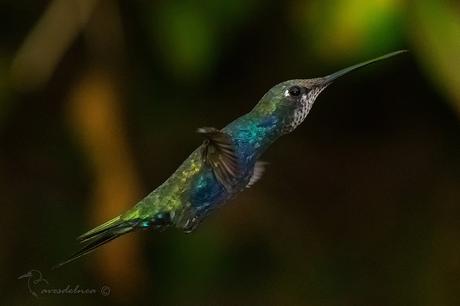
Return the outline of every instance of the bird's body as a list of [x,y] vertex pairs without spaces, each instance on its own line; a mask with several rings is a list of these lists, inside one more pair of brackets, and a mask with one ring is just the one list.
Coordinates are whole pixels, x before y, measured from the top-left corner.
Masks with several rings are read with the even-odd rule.
[[221,184],[214,174],[212,166],[205,162],[203,151],[207,144],[203,144],[194,151],[167,180],[121,217],[128,220],[138,219],[146,221],[154,219],[156,215],[163,217],[168,213],[170,221],[165,224],[158,222],[160,227],[173,225],[188,232],[194,229],[205,216],[210,212],[250,186],[251,179],[255,171],[262,171],[263,163],[257,161],[261,155],[283,132],[280,118],[274,115],[260,116],[260,109],[256,108],[254,110],[240,117],[225,127],[221,131],[229,136],[233,144],[234,152],[240,170],[228,186]]
[[99,246],[133,230],[144,229],[163,229],[172,225],[186,232],[191,232],[211,212],[256,182],[263,172],[264,163],[259,160],[263,152],[282,135],[290,133],[305,119],[318,95],[335,79],[355,69],[402,52],[398,51],[339,71],[323,78],[290,80],[279,84],[270,89],[250,112],[238,118],[220,130],[213,128],[202,128],[198,130],[206,139],[179,167],[166,181],[128,211],[80,236],[79,240],[85,244],[82,249],[57,266],[61,266],[90,252]]

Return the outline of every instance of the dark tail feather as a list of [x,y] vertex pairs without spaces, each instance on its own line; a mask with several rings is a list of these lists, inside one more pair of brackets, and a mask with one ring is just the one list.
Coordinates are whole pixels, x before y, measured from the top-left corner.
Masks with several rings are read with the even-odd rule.
[[111,220],[76,238],[84,245],[80,250],[72,255],[67,259],[59,263],[52,268],[56,269],[81,257],[91,252],[97,248],[119,237],[136,229],[138,222],[134,221],[123,221],[118,217]]

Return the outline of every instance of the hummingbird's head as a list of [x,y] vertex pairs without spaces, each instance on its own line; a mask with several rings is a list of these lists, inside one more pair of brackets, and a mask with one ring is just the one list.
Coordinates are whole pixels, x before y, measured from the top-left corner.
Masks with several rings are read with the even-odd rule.
[[396,55],[407,51],[401,50],[345,68],[327,76],[310,79],[299,79],[289,80],[276,85],[269,90],[255,107],[253,111],[259,114],[260,116],[275,117],[280,124],[282,134],[286,134],[291,132],[304,121],[319,94],[336,79],[352,71],[370,64]]
[[301,79],[289,80],[276,85],[268,91],[257,105],[254,110],[264,115],[277,118],[283,135],[292,132],[297,126],[301,124],[308,114],[314,102],[318,96],[329,84],[321,80],[321,78],[315,79]]

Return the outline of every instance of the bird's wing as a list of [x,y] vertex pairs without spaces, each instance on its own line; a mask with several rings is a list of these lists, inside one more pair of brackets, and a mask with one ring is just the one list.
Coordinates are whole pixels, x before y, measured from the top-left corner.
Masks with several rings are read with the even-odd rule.
[[212,127],[205,127],[197,130],[197,132],[201,134],[206,138],[203,149],[203,157],[205,162],[211,166],[215,175],[217,180],[225,187],[229,189],[234,179],[239,176],[241,170],[238,164],[238,160],[231,136]]
[[183,209],[178,213],[175,219],[175,223],[176,227],[181,228],[185,233],[189,233],[193,231],[199,224],[201,222],[201,218],[198,217],[196,208],[194,208],[192,204],[189,202],[185,202],[184,205]]
[[263,175],[265,171],[266,165],[269,163],[267,162],[261,161],[257,161],[255,164],[254,168],[253,173],[247,185],[246,184],[246,188],[249,188],[253,186]]

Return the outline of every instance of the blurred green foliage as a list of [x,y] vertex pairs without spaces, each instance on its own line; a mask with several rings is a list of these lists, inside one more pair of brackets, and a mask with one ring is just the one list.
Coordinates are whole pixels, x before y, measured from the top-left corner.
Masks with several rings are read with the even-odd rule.
[[[47,2],[2,0],[0,6],[0,189],[4,211],[0,216],[2,234],[0,305],[174,305],[453,305],[459,305],[460,203],[460,11],[457,1],[438,0],[218,1],[178,1],[51,0]],[[177,231],[139,233],[142,243],[127,236],[113,253],[101,251],[55,272],[47,269],[75,248],[71,238],[91,227],[98,218],[110,218],[116,204],[140,189],[146,194],[165,179],[202,140],[193,131],[200,126],[222,126],[252,108],[258,100],[273,84],[287,79],[317,77],[362,60],[406,47],[411,53],[359,71],[339,81],[322,93],[305,123],[293,134],[281,139],[265,154],[270,166],[262,181],[210,217],[198,230],[189,236]],[[33,268],[41,270],[53,288],[75,283],[85,288],[112,287],[110,296],[54,295],[35,299],[19,276]],[[27,86],[27,77],[39,75],[41,67],[52,72],[34,88]],[[44,53],[59,58],[38,58],[44,45],[64,51]],[[133,247],[141,257],[134,261],[123,247]],[[53,37],[70,33],[76,31],[75,37]],[[57,63],[56,67],[43,67],[47,63]]]
[[449,98],[460,115],[460,90],[459,86],[460,82],[460,12],[458,3],[446,1],[422,1],[413,6],[413,22],[412,27],[414,34],[412,38],[417,49],[417,55],[421,58],[421,62],[426,68],[431,78],[437,85]]
[[173,75],[179,78],[193,79],[202,75],[209,75],[216,64],[223,49],[233,42],[232,33],[246,20],[251,17],[250,13],[254,10],[258,1],[254,0],[217,1],[206,0],[197,5],[195,1],[168,1],[158,4],[152,4],[151,13],[147,18],[151,19],[153,38],[165,58],[165,64]]
[[[331,0],[329,1],[317,1],[305,2],[304,13],[298,18],[304,33],[309,34],[304,41],[318,56],[326,61],[341,59],[349,59],[378,53],[382,50],[399,49],[404,39],[404,14],[406,10],[405,1],[399,0],[373,1],[352,0],[348,1]],[[292,15],[298,14],[297,10],[293,10]]]

